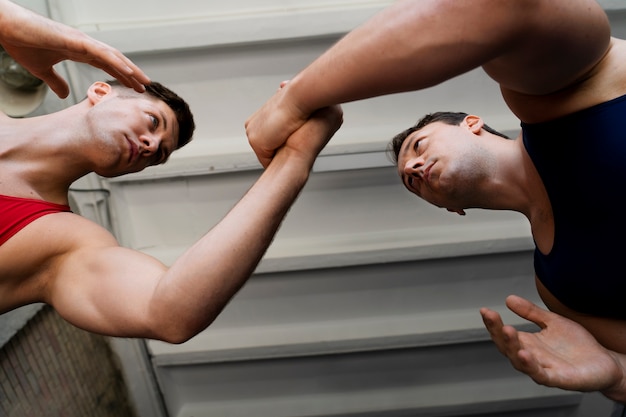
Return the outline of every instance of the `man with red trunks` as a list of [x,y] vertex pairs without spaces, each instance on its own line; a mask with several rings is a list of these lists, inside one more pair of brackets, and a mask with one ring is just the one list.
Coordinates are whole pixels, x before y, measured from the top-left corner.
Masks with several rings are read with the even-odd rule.
[[141,71],[115,50],[70,29],[0,0],[0,44],[20,63],[50,84],[60,96],[67,95],[67,84],[52,71],[52,65],[66,58],[92,63],[122,80],[127,86],[104,82],[92,83],[83,102],[57,112],[36,117],[16,119],[0,114],[0,196],[0,227],[5,241],[0,247],[0,313],[29,303],[44,302],[53,306],[63,318],[81,328],[106,335],[151,338],[177,343],[185,341],[208,326],[253,272],[287,212],[307,180],[315,158],[342,123],[342,108],[334,106],[319,110],[281,149],[257,181],[226,217],[186,252],[169,268],[147,254],[121,247],[108,230],[67,210],[69,185],[92,171],[106,178],[139,171],[148,166],[164,163],[172,152],[190,141],[194,127],[193,119],[185,102],[160,84],[149,81]]

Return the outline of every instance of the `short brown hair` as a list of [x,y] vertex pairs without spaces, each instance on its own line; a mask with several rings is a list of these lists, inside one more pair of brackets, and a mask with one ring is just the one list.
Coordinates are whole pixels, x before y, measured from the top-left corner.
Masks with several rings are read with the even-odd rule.
[[[170,89],[158,82],[153,81],[145,86],[146,90],[145,94],[162,101],[170,107],[174,113],[178,122],[179,130],[177,145],[177,149],[181,148],[191,141],[195,127],[195,123],[193,115],[187,102]],[[116,88],[126,88],[120,82],[116,80],[106,82]]]
[[[398,156],[404,142],[413,132],[417,131],[430,124],[436,122],[442,122],[449,125],[457,126],[461,124],[468,114],[463,112],[437,112],[428,114],[423,117],[413,126],[394,136],[388,145],[387,151],[394,164],[397,164]],[[499,132],[484,124],[483,129],[487,132],[509,139],[509,137]]]

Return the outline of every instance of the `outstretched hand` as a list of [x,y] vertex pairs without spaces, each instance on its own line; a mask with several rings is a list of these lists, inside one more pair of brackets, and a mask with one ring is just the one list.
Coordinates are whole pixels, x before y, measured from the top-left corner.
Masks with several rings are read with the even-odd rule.
[[126,86],[141,92],[145,91],[144,85],[150,82],[149,78],[134,64],[118,50],[92,38],[78,30],[52,20],[5,0],[0,0],[0,43],[9,55],[35,76],[41,79],[62,99],[69,95],[69,85],[52,67],[61,61],[68,60],[89,64],[106,72]]
[[484,323],[499,351],[509,359],[514,368],[526,374],[539,384],[552,387],[585,392],[598,391],[608,392],[622,386],[624,376],[619,354],[608,350],[598,343],[586,329],[577,323],[566,318],[543,309],[525,299],[515,296],[509,296],[506,301],[507,307],[521,317],[538,325],[541,330],[535,333],[517,331],[514,327],[503,324],[501,317],[497,312],[483,307],[480,311]]

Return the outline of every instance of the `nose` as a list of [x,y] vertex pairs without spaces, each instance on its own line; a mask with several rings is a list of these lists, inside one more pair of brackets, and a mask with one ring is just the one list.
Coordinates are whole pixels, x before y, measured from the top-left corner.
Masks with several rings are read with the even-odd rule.
[[415,157],[413,158],[408,158],[404,164],[404,174],[415,177],[420,177],[420,169],[424,164],[423,158],[419,157]]
[[155,154],[158,150],[160,143],[160,138],[154,135],[142,135],[139,139],[142,145],[142,153],[150,155]]

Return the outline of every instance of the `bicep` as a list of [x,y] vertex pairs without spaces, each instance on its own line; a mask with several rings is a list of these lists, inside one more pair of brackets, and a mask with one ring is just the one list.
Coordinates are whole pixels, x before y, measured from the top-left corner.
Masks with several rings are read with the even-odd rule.
[[85,330],[107,335],[123,337],[151,337],[150,305],[152,297],[161,277],[167,269],[161,262],[143,253],[118,246],[82,248],[64,256],[57,267],[49,302],[65,320]]

